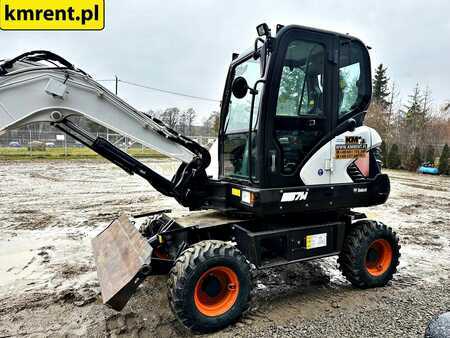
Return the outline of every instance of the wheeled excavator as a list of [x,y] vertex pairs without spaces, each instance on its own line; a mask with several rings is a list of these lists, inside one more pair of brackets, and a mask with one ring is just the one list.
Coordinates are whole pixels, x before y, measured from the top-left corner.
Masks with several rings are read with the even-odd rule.
[[[384,286],[391,280],[399,263],[400,249],[398,236],[391,228],[352,209],[382,204],[387,200],[390,190],[389,177],[381,172],[378,149],[382,141],[376,130],[363,125],[364,117],[371,100],[371,69],[368,49],[362,41],[350,35],[295,25],[277,26],[274,36],[267,24],[257,25],[257,36],[251,49],[241,54],[233,53],[222,97],[218,138],[209,151],[194,141],[174,131],[158,119],[134,108],[61,56],[42,50],[28,52],[0,63],[0,130],[6,131],[36,122],[46,122],[69,135],[127,172],[143,177],[160,193],[197,212],[182,218],[173,217],[165,210],[155,210],[133,217],[122,214],[92,240],[103,302],[119,312],[145,278],[157,274],[168,274],[168,299],[171,309],[180,322],[194,331],[206,332],[220,329],[237,320],[249,307],[252,288],[252,271],[336,255],[343,275],[355,286],[361,288]],[[170,181],[103,138],[92,135],[78,126],[73,119],[82,116],[182,163]]]

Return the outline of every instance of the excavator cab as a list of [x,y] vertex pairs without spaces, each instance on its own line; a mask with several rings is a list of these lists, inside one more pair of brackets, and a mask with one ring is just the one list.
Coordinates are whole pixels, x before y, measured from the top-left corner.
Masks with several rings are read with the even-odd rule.
[[[362,125],[363,113],[367,108],[370,101],[371,86],[370,62],[366,46],[359,40],[349,36],[298,26],[287,26],[279,29],[275,37],[264,35],[263,46],[241,55],[232,62],[229,71],[223,98],[219,139],[220,167],[220,177],[227,180],[265,188],[298,186],[308,184],[300,179],[300,169],[321,145],[329,142],[333,137],[333,132],[340,124],[351,119],[355,120],[352,129]],[[241,97],[236,97],[235,93],[242,93],[238,86],[246,86],[250,89]]]
[[[323,200],[327,203],[327,208],[339,208],[361,202],[380,203],[383,199],[378,193],[367,199],[351,194],[354,183],[368,183],[377,177],[377,187],[383,186],[384,192],[388,191],[388,182],[380,174],[376,159],[376,149],[382,141],[375,131],[363,126],[364,115],[371,99],[371,75],[370,60],[367,48],[360,40],[351,36],[300,26],[278,26],[276,35],[272,38],[270,30],[261,30],[262,35],[255,42],[255,48],[236,57],[230,65],[222,102],[219,138],[219,179],[231,185],[229,203],[262,214],[278,213],[281,208],[286,212],[298,212],[304,209],[324,208]],[[239,199],[242,190],[251,192],[253,203],[247,203]],[[299,192],[303,197],[310,193],[310,202],[282,204],[284,202],[297,202]],[[354,137],[354,145],[348,137]],[[342,202],[335,205],[335,199]],[[236,193],[233,198],[233,188]]]

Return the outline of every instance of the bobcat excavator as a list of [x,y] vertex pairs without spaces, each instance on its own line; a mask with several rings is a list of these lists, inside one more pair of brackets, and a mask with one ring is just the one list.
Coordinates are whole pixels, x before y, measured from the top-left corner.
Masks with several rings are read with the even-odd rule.
[[[218,139],[210,151],[166,126],[159,120],[135,109],[62,57],[47,51],[34,51],[0,62],[0,130],[7,131],[33,122],[48,122],[129,173],[141,176],[162,194],[171,197],[190,210],[205,210],[174,219],[167,210],[154,211],[131,218],[123,214],[93,239],[93,249],[104,303],[120,311],[143,280],[153,274],[168,274],[168,300],[175,315],[187,328],[202,332],[218,330],[237,320],[249,308],[252,285],[251,269],[261,269],[336,255],[343,274],[354,286],[361,288],[384,286],[391,280],[399,262],[399,239],[392,229],[351,209],[381,204],[387,200],[390,190],[389,177],[381,172],[376,152],[382,141],[376,131],[362,124],[371,98],[371,69],[368,49],[360,40],[349,35],[294,25],[284,26],[278,25],[274,37],[266,23],[257,27],[258,36],[249,52],[233,55],[223,92]],[[169,180],[101,137],[94,137],[74,123],[74,116],[82,116],[181,162],[173,178]]]

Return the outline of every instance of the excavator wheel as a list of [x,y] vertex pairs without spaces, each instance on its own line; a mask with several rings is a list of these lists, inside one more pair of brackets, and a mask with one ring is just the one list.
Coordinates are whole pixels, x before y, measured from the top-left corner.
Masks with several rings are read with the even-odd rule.
[[367,288],[383,286],[387,284],[392,278],[397,269],[399,263],[400,251],[399,239],[395,232],[389,227],[379,222],[371,221],[362,221],[355,225],[345,239],[343,247],[338,259],[340,269],[345,277],[349,281],[355,286],[361,288]]
[[169,303],[174,314],[181,323],[192,330],[200,332],[211,332],[222,328],[236,321],[249,306],[250,302],[251,282],[250,264],[242,253],[230,243],[216,240],[207,240],[195,244],[183,252],[177,259],[169,275],[168,286],[168,295]]

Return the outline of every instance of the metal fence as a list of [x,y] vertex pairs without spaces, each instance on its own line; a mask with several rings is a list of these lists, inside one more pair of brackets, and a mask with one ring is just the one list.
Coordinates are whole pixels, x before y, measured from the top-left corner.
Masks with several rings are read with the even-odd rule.
[[[9,131],[1,135],[0,136],[0,148],[23,148],[32,149],[37,149],[41,147],[46,149],[51,148],[63,148],[67,149],[76,148],[83,148],[85,146],[71,137],[57,130],[53,131],[41,131],[31,128],[28,130],[22,129]],[[147,148],[140,144],[125,136],[115,133],[109,132],[97,133],[91,133],[92,136],[97,137],[103,137],[116,146],[125,151],[131,148]],[[207,148],[215,141],[216,137],[198,136],[187,136]]]

